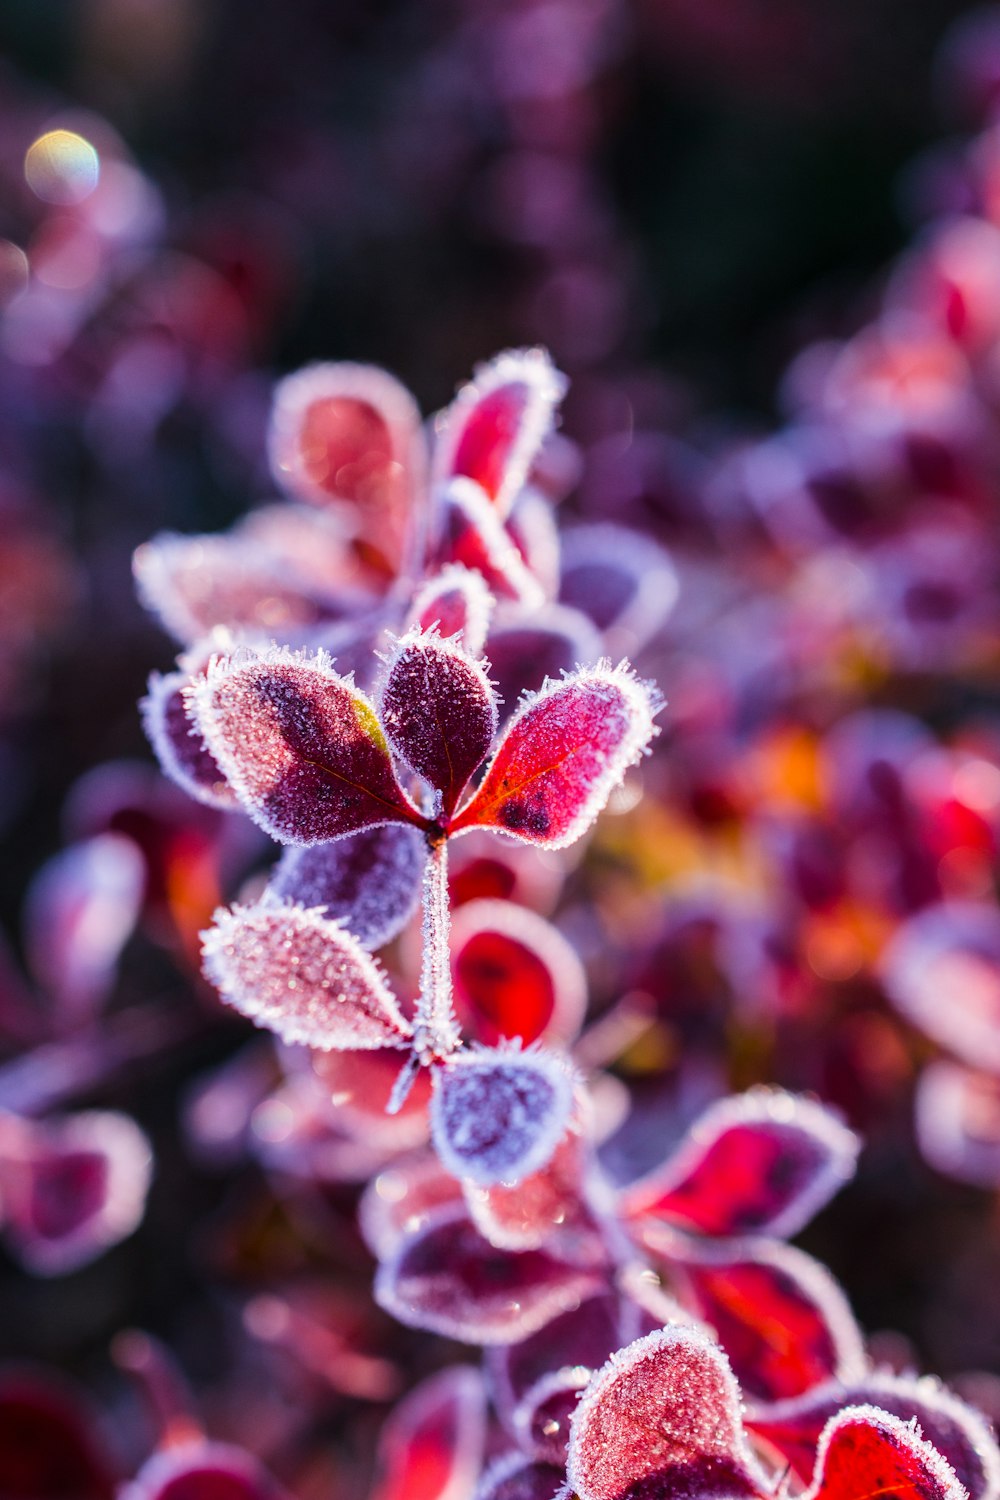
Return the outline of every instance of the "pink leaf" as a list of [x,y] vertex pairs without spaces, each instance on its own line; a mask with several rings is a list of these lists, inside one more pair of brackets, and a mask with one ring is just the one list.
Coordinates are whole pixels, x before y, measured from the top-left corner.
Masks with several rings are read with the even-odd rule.
[[880,968],[888,996],[905,1018],[969,1066],[1000,1074],[1000,914],[994,904],[957,901],[927,908],[901,926],[883,956]]
[[111,1111],[90,1111],[37,1123],[6,1116],[0,1119],[0,1189],[6,1213],[5,1233],[16,1254],[36,1275],[63,1275],[91,1261],[134,1231],[142,1217],[153,1167],[148,1139],[129,1116]]
[[214,926],[203,933],[204,971],[226,1001],[255,1023],[275,1031],[285,1041],[323,1049],[372,1049],[403,1046],[412,1029],[398,1008],[381,968],[349,933],[314,911],[271,903],[216,911]]
[[216,627],[277,635],[342,617],[347,604],[337,594],[323,591],[284,562],[273,558],[253,537],[234,535],[177,536],[165,533],[143,544],[136,552],[133,565],[140,600],[183,646],[194,644]]
[[536,913],[507,901],[477,900],[460,907],[452,921],[451,948],[457,1007],[462,1021],[477,1039],[491,1046],[504,1038],[520,1038],[526,1046],[543,1037],[569,1043],[578,1034],[586,1006],[586,977],[579,957],[557,928]]
[[426,632],[435,627],[442,638],[459,636],[463,647],[470,656],[479,657],[485,643],[494,602],[481,573],[454,563],[425,582],[413,599],[409,618],[411,626]]
[[506,522],[506,529],[529,571],[540,583],[546,598],[551,598],[557,594],[559,586],[561,541],[552,501],[529,483],[522,489]]
[[337,675],[323,651],[312,657],[273,647],[262,654],[243,649],[211,663],[207,676],[194,682],[191,697],[194,714],[208,746],[246,810],[264,830],[282,842],[303,845],[321,843],[364,828],[391,822],[421,822],[396,780],[386,741],[371,704],[352,682]]
[[757,1467],[742,1432],[739,1391],[723,1353],[699,1330],[676,1325],[651,1334],[615,1354],[590,1383],[572,1419],[567,1475],[571,1489],[582,1500],[700,1500],[700,1496],[755,1497],[769,1489]]
[[473,382],[463,388],[439,421],[433,471],[439,482],[456,476],[469,478],[481,486],[502,515],[506,514],[527,478],[528,471],[551,428],[555,409],[565,393],[566,380],[553,366],[543,349],[504,352],[476,370]]
[[243,1449],[226,1444],[198,1441],[176,1448],[168,1449],[153,1456],[121,1493],[120,1500],[282,1500],[283,1493],[273,1479],[252,1455]]
[[190,795],[207,805],[232,810],[238,807],[238,801],[190,715],[185,695],[191,680],[188,672],[180,671],[164,675],[155,673],[150,676],[146,696],[140,704],[144,728],[163,773]]
[[389,1048],[362,1052],[317,1051],[311,1055],[311,1065],[321,1085],[329,1094],[337,1127],[366,1142],[397,1151],[421,1145],[427,1140],[429,1129],[427,1113],[431,1090],[431,1080],[428,1070],[418,1072],[407,1097],[400,1109],[391,1114],[387,1111],[402,1063],[399,1051]]
[[522,693],[539,691],[548,678],[557,679],[571,671],[576,663],[597,660],[602,652],[602,637],[583,613],[562,605],[546,604],[530,611],[513,605],[499,613],[487,640],[492,674],[497,683],[500,696],[508,712],[513,712]]
[[379,1474],[368,1500],[467,1500],[482,1461],[486,1432],[485,1398],[479,1373],[468,1366],[455,1366],[425,1380],[393,1412],[382,1429],[379,1445]]
[[480,1048],[456,1053],[436,1071],[430,1112],[433,1141],[443,1164],[456,1175],[486,1186],[500,1182],[514,1185],[546,1165],[566,1127],[573,1102],[575,1076],[562,1055],[537,1050],[521,1051]]
[[976,1072],[949,1061],[938,1060],[925,1067],[917,1082],[915,1102],[915,1125],[918,1142],[925,1158],[938,1172],[976,1186],[992,1188],[1000,1184],[1000,1082],[995,1075]]
[[673,1267],[683,1267],[698,1313],[711,1325],[726,1352],[747,1398],[768,1402],[798,1395],[833,1376],[845,1380],[857,1377],[864,1368],[863,1345],[848,1304],[835,1280],[820,1263],[796,1248],[776,1242],[749,1242],[672,1252],[670,1259]]
[[361,945],[373,951],[383,946],[403,929],[416,908],[427,849],[418,831],[404,825],[388,824],[361,831],[339,840],[305,849],[286,849],[268,885],[268,894],[304,907],[320,909],[326,918],[342,921]]
[[377,1303],[402,1323],[480,1346],[520,1341],[569,1308],[575,1308],[584,1296],[596,1290],[602,1278],[597,1272],[569,1264],[543,1249],[516,1253],[494,1249],[474,1229],[462,1209],[442,1208],[412,1234],[403,1239],[376,1275],[375,1292]]
[[537,1463],[519,1454],[505,1455],[490,1466],[475,1493],[474,1500],[557,1500],[564,1494],[562,1469],[547,1463]]
[[390,657],[380,699],[381,719],[392,747],[401,758],[441,794],[443,816],[449,818],[472,774],[488,754],[497,725],[496,695],[483,667],[455,643],[416,630],[399,639]]
[[522,840],[550,848],[563,848],[580,836],[596,817],[627,768],[642,756],[655,732],[652,718],[659,705],[654,691],[633,676],[624,664],[614,669],[605,661],[548,686],[524,703],[509,724],[478,791],[456,819],[453,831],[478,825],[494,827]]
[[51,858],[35,876],[28,891],[25,915],[25,940],[29,965],[36,979],[51,994],[65,1024],[85,1019],[113,984],[118,958],[141,912],[146,880],[146,865],[135,843],[121,834],[105,833],[72,846]]
[[986,1421],[973,1409],[933,1380],[874,1372],[852,1382],[835,1381],[810,1390],[799,1398],[762,1407],[746,1420],[749,1428],[790,1464],[805,1484],[812,1478],[820,1438],[829,1421],[846,1406],[871,1406],[907,1422],[915,1419],[925,1440],[947,1460],[973,1500],[994,1500],[1000,1490],[1000,1451]]
[[910,1500],[966,1500],[966,1493],[950,1466],[930,1444],[922,1440],[914,1427],[869,1405],[847,1408],[831,1421],[822,1435],[817,1464],[817,1477],[805,1500],[869,1500],[873,1496],[892,1495]]
[[439,532],[434,549],[434,557],[439,566],[455,564],[480,573],[493,596],[517,601],[526,607],[536,607],[544,603],[544,590],[525,562],[514,541],[482,488],[469,479],[454,479],[441,494]]
[[429,1151],[413,1154],[394,1162],[373,1178],[363,1193],[358,1210],[359,1227],[367,1246],[379,1260],[387,1260],[409,1236],[428,1226],[438,1210],[446,1206],[458,1212],[462,1202],[462,1191],[454,1176],[443,1169],[435,1154]]
[[269,437],[271,468],[278,482],[302,500],[319,505],[335,499],[350,504],[365,535],[384,555],[393,569],[402,562],[412,535],[413,505],[422,488],[426,461],[419,412],[407,390],[388,373],[368,365],[326,363],[310,365],[285,379],[276,387]]
[[468,1180],[463,1184],[470,1215],[480,1232],[495,1246],[511,1249],[536,1248],[549,1243],[555,1235],[564,1246],[572,1240],[574,1259],[585,1260],[591,1246],[600,1244],[595,1222],[584,1195],[585,1145],[572,1125],[564,1134],[547,1164],[512,1187],[500,1183],[485,1187]]
[[704,1235],[729,1237],[751,1233],[794,1235],[853,1174],[858,1140],[828,1109],[807,1099],[779,1091],[757,1090],[713,1104],[691,1129],[680,1149],[661,1168],[624,1191],[620,1210],[627,1219],[659,1218]]

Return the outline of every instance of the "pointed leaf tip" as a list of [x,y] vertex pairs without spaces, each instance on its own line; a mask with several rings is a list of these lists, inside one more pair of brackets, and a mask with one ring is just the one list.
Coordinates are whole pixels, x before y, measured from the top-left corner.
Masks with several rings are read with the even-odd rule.
[[572,843],[590,826],[629,767],[642,756],[657,731],[653,720],[661,705],[656,689],[638,679],[624,662],[614,669],[606,660],[593,667],[581,668],[561,681],[548,683],[538,694],[528,698],[509,723],[477,793],[456,818],[453,831],[484,825],[543,848],[562,848]]
[[352,681],[338,676],[325,652],[309,654],[273,647],[261,652],[243,648],[230,656],[212,660],[207,675],[193,683],[190,696],[191,708],[207,745],[245,809],[268,834],[282,842],[306,846],[335,839],[360,829],[392,822],[422,822],[396,781],[388,746],[371,703]]
[[411,1027],[399,1010],[380,967],[349,933],[312,910],[270,903],[216,912],[215,925],[203,933],[204,974],[215,984],[224,1000],[257,1024],[276,1032],[283,1040],[323,1049],[370,1049],[402,1046],[411,1033]]

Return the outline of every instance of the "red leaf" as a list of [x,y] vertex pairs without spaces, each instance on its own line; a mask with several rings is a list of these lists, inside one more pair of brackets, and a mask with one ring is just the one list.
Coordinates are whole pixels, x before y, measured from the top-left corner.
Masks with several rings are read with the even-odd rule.
[[170,1449],[154,1455],[121,1494],[120,1500],[282,1500],[283,1493],[273,1479],[251,1454],[240,1448],[226,1444],[199,1441],[180,1448]]
[[368,1500],[462,1500],[469,1495],[482,1461],[486,1430],[485,1398],[479,1373],[466,1365],[450,1368],[421,1383],[393,1412],[382,1429],[379,1445],[379,1474]]
[[496,694],[482,666],[459,646],[436,635],[414,631],[399,639],[390,658],[380,698],[381,720],[395,752],[441,794],[443,818],[450,817],[469,780],[489,752],[497,726]]
[[500,1184],[484,1187],[467,1180],[464,1185],[466,1201],[474,1223],[491,1244],[508,1249],[538,1248],[556,1238],[565,1246],[572,1241],[574,1260],[585,1260],[591,1247],[600,1245],[600,1237],[584,1196],[585,1146],[571,1124],[556,1147],[548,1163],[513,1187]]
[[742,1432],[739,1391],[723,1353],[698,1330],[676,1325],[651,1334],[615,1354],[591,1381],[572,1418],[567,1476],[571,1488],[581,1500],[699,1500],[701,1496],[756,1497],[769,1488],[758,1470]]
[[796,1399],[763,1407],[747,1418],[747,1426],[774,1449],[807,1484],[814,1471],[817,1449],[824,1428],[836,1414],[848,1406],[871,1406],[907,1422],[916,1419],[923,1436],[947,1461],[973,1500],[994,1500],[1000,1490],[1000,1451],[986,1421],[968,1405],[929,1378],[915,1378],[875,1372],[851,1382],[834,1381],[813,1389]]
[[503,1344],[523,1339],[597,1289],[603,1277],[594,1271],[570,1265],[542,1249],[516,1253],[494,1249],[477,1233],[462,1210],[443,1208],[411,1235],[407,1235],[380,1268],[375,1281],[375,1296],[380,1306],[403,1323],[476,1345]]
[[468,479],[454,479],[440,495],[440,521],[434,556],[439,565],[457,564],[481,574],[492,594],[500,598],[516,600],[526,607],[537,607],[545,601],[544,589],[524,561],[514,541],[482,488]]
[[570,1426],[581,1392],[588,1383],[592,1372],[584,1367],[574,1366],[554,1371],[542,1377],[524,1396],[513,1413],[514,1434],[522,1449],[538,1461],[554,1464],[564,1464],[567,1456]]
[[414,598],[410,613],[410,625],[425,632],[435,627],[442,638],[460,636],[462,647],[473,657],[478,657],[483,651],[494,603],[481,573],[454,563],[425,582]]
[[412,532],[413,505],[423,486],[425,457],[419,412],[407,390],[389,374],[374,367],[347,363],[310,365],[283,380],[276,388],[269,437],[270,462],[277,481],[299,498],[318,505],[337,500],[350,504],[367,539],[378,548],[394,570],[403,560]]
[[506,514],[523,485],[531,465],[552,425],[553,412],[565,393],[566,382],[541,349],[504,352],[476,370],[474,381],[462,389],[439,421],[433,471],[439,481],[457,476],[469,478],[481,486],[502,514]]
[[562,1054],[480,1048],[455,1053],[435,1071],[430,1111],[433,1141],[443,1164],[457,1176],[487,1187],[495,1183],[515,1184],[542,1168],[549,1160],[566,1127],[573,1102],[575,1075]]
[[929,1443],[922,1440],[912,1426],[871,1406],[859,1406],[846,1409],[830,1422],[822,1436],[817,1464],[817,1478],[804,1500],[870,1500],[874,1496],[893,1496],[897,1500],[966,1500],[966,1493],[948,1464]]
[[651,1175],[626,1189],[620,1201],[621,1212],[627,1219],[659,1218],[704,1235],[730,1237],[752,1233],[790,1235],[802,1227],[853,1174],[858,1140],[829,1110],[807,1099],[779,1091],[757,1090],[713,1104],[691,1129],[677,1153]]
[[323,1049],[372,1049],[403,1046],[413,1030],[398,1008],[381,968],[350,934],[313,911],[269,902],[257,905],[217,911],[214,926],[203,933],[204,971],[226,1001],[256,1024],[273,1030],[286,1041]]
[[563,848],[581,835],[595,818],[628,767],[641,757],[654,733],[653,715],[658,706],[655,693],[623,665],[613,669],[605,662],[595,667],[579,669],[573,676],[546,686],[542,692],[526,701],[509,724],[478,791],[456,819],[452,831],[479,825],[494,827],[523,840],[550,848]]
[[426,851],[425,842],[416,830],[400,824],[388,824],[365,830],[333,842],[304,849],[286,849],[268,885],[268,895],[308,908],[319,908],[325,917],[343,922],[361,945],[372,951],[385,945],[403,929],[417,906]]
[[0,1494],[12,1500],[113,1500],[117,1487],[113,1463],[96,1438],[98,1428],[93,1416],[70,1390],[46,1376],[7,1373],[0,1382]]
[[856,1377],[864,1368],[863,1346],[849,1307],[836,1282],[820,1264],[801,1251],[782,1244],[750,1241],[742,1245],[685,1252],[674,1249],[671,1264],[682,1267],[691,1287],[698,1313],[714,1328],[747,1398],[767,1402],[797,1395],[835,1375],[844,1380]]
[[477,900],[460,907],[452,921],[451,946],[456,1005],[464,1026],[479,1040],[491,1046],[502,1039],[520,1038],[526,1046],[543,1037],[569,1043],[578,1034],[586,1006],[586,977],[577,953],[556,928],[536,913],[507,901]]
[[311,1054],[311,1066],[324,1089],[329,1091],[336,1126],[366,1142],[397,1151],[423,1145],[430,1133],[427,1113],[431,1090],[429,1070],[419,1071],[401,1108],[391,1114],[386,1112],[403,1062],[397,1049],[381,1049],[362,1052],[318,1051]]
[[360,1201],[358,1213],[360,1229],[367,1246],[377,1258],[384,1261],[394,1254],[404,1240],[430,1224],[439,1209],[446,1206],[458,1211],[462,1203],[462,1189],[454,1176],[443,1169],[435,1153],[428,1151],[413,1154],[386,1167],[367,1186]]
[[339,677],[323,651],[312,657],[277,648],[260,653],[244,649],[211,663],[207,676],[194,684],[191,699],[195,716],[206,742],[246,810],[264,830],[282,842],[303,845],[321,843],[360,829],[392,822],[421,822],[396,780],[386,741],[371,704],[350,680]]

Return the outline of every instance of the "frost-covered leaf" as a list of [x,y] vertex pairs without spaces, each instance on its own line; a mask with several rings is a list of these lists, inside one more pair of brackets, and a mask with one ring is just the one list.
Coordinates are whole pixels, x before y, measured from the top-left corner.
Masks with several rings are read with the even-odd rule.
[[672,1270],[682,1266],[698,1313],[712,1328],[726,1352],[746,1398],[765,1403],[795,1396],[834,1376],[846,1381],[856,1377],[865,1369],[861,1337],[848,1304],[836,1281],[819,1262],[798,1249],[776,1242],[747,1242],[718,1247],[675,1248],[669,1259]]
[[358,1214],[359,1226],[367,1247],[380,1260],[387,1260],[405,1239],[428,1225],[439,1209],[446,1206],[458,1211],[463,1203],[461,1186],[452,1174],[444,1170],[433,1151],[413,1153],[388,1165],[370,1181],[360,1200]]
[[819,1442],[826,1424],[846,1406],[871,1406],[907,1422],[916,1420],[924,1438],[947,1460],[973,1500],[994,1500],[1000,1490],[1000,1451],[985,1418],[933,1379],[873,1372],[851,1382],[833,1381],[813,1389],[798,1398],[762,1407],[746,1419],[748,1427],[790,1465],[805,1484],[812,1478]]
[[320,908],[325,917],[343,922],[360,944],[372,951],[384,946],[403,929],[417,906],[427,846],[418,831],[405,825],[387,824],[359,832],[336,841],[303,849],[286,849],[274,871],[268,886],[268,894],[307,908]]
[[821,1439],[815,1482],[807,1493],[807,1500],[868,1500],[874,1496],[896,1496],[911,1500],[966,1500],[966,1492],[947,1463],[930,1443],[923,1440],[915,1427],[871,1406],[854,1406],[843,1411],[829,1423]]
[[63,1382],[41,1372],[8,1369],[0,1379],[0,1494],[13,1500],[113,1500],[118,1487],[115,1463],[100,1441],[98,1423],[78,1393]]
[[496,1183],[516,1184],[545,1165],[566,1129],[573,1102],[575,1075],[562,1055],[535,1049],[528,1052],[480,1048],[455,1053],[435,1073],[430,1113],[434,1144],[444,1165],[458,1176],[486,1186]]
[[229,1445],[199,1440],[157,1452],[143,1467],[135,1478],[120,1494],[120,1500],[283,1500],[284,1493],[255,1457],[244,1449]]
[[402,1323],[477,1345],[493,1345],[520,1341],[569,1308],[575,1308],[584,1296],[597,1290],[603,1277],[597,1272],[570,1264],[543,1249],[514,1253],[494,1248],[477,1233],[462,1209],[444,1207],[401,1240],[377,1273],[374,1292],[379,1305]]
[[451,946],[456,1005],[463,1024],[477,1039],[491,1046],[502,1039],[520,1038],[526,1046],[543,1037],[564,1042],[573,1041],[581,1026],[586,1006],[586,976],[577,953],[557,929],[538,914],[508,901],[479,900],[466,903],[455,913],[452,924]]
[[945,1060],[937,1060],[925,1067],[917,1081],[915,1101],[915,1127],[920,1148],[927,1161],[938,1171],[957,1180],[988,1188],[1000,1186],[1000,1082],[995,1075],[978,1072]]
[[648,536],[611,524],[572,527],[563,533],[560,600],[585,613],[608,638],[608,650],[636,653],[663,625],[676,603],[679,590],[677,575],[669,558]]
[[426,460],[419,411],[407,390],[389,374],[375,367],[346,363],[311,364],[280,382],[275,391],[268,445],[272,470],[278,482],[298,498],[317,505],[339,500],[351,506],[359,529],[393,569],[403,561],[414,532],[414,506],[423,484]]
[[505,1455],[493,1463],[484,1475],[475,1493],[474,1500],[558,1500],[564,1493],[562,1469],[547,1463],[536,1463],[518,1453]]
[[880,967],[888,997],[906,1019],[971,1067],[1000,1074],[1000,913],[994,903],[955,901],[927,908],[902,925],[884,953]]
[[239,804],[222,771],[190,716],[186,696],[191,680],[189,672],[179,671],[163,675],[153,672],[148,681],[147,695],[140,704],[144,728],[164,774],[189,794],[208,805],[230,810],[237,808]]
[[564,1245],[572,1240],[574,1260],[585,1260],[588,1247],[600,1247],[600,1237],[584,1193],[584,1176],[586,1168],[586,1145],[571,1123],[562,1137],[548,1162],[514,1186],[499,1183],[486,1187],[467,1180],[463,1186],[470,1215],[479,1230],[492,1244],[509,1249],[536,1248],[549,1242],[555,1234]]
[[754,1233],[786,1236],[796,1233],[853,1174],[859,1142],[831,1111],[806,1098],[779,1091],[757,1090],[713,1104],[692,1127],[679,1150],[661,1167],[623,1192],[620,1210],[627,1219],[658,1218],[704,1235],[728,1237]]
[[251,536],[218,535],[182,536],[164,533],[141,545],[135,553],[133,565],[140,600],[182,645],[193,645],[217,626],[278,636],[341,618],[349,606],[339,594],[323,591],[284,562],[275,559]]
[[676,1325],[644,1337],[617,1353],[592,1379],[572,1418],[567,1475],[571,1489],[582,1500],[700,1500],[701,1496],[754,1497],[769,1489],[754,1461],[742,1432],[739,1391],[723,1352],[697,1329]]
[[507,714],[514,712],[521,694],[540,690],[547,678],[556,679],[571,671],[577,663],[598,660],[603,650],[602,637],[588,618],[578,610],[555,604],[547,604],[530,610],[512,606],[499,614],[488,636],[488,650],[492,674]]
[[471,479],[481,486],[501,514],[506,514],[523,485],[531,465],[552,426],[554,411],[566,391],[566,381],[541,348],[504,352],[476,370],[473,381],[462,389],[438,421],[433,467],[434,476],[439,482],[456,476]]
[[589,1382],[593,1371],[583,1366],[573,1366],[554,1371],[542,1377],[524,1396],[514,1411],[513,1422],[515,1436],[522,1449],[536,1460],[554,1465],[565,1463],[568,1447],[570,1424],[581,1393]]
[[392,747],[405,763],[441,794],[443,816],[449,818],[474,771],[487,756],[497,727],[496,695],[483,667],[455,642],[416,629],[399,639],[390,657],[380,699],[381,719]]
[[545,687],[539,694],[527,700],[510,722],[476,795],[455,820],[455,830],[477,826],[492,826],[511,835],[548,848],[561,848],[575,841],[593,821],[628,767],[642,755],[654,734],[653,715],[658,708],[657,694],[622,665],[615,669],[605,661]]
[[322,1087],[328,1093],[336,1127],[368,1143],[377,1143],[389,1150],[399,1151],[423,1144],[429,1135],[428,1110],[431,1082],[428,1070],[418,1071],[402,1107],[390,1114],[388,1108],[403,1062],[398,1050],[382,1049],[362,1052],[318,1051],[312,1054],[311,1065]]
[[470,656],[478,657],[483,650],[494,605],[494,601],[480,572],[453,563],[425,582],[415,595],[409,615],[409,625],[425,632],[435,628],[442,638],[460,636],[462,646]]
[[481,574],[491,593],[498,598],[514,600],[526,607],[537,607],[544,602],[545,594],[541,583],[531,572],[512,537],[483,489],[471,480],[459,478],[451,481],[440,496],[438,533],[434,549],[434,559],[439,567],[457,564]]
[[146,1136],[129,1116],[114,1111],[90,1111],[37,1122],[6,1116],[0,1118],[0,1195],[5,1209],[4,1236],[20,1260],[36,1275],[63,1275],[89,1262],[133,1232],[142,1218],[152,1171],[152,1156]]
[[547,599],[554,597],[559,589],[561,544],[559,529],[551,500],[529,483],[520,493],[506,523],[507,530],[529,571],[539,582]]
[[226,1002],[256,1023],[275,1031],[286,1042],[303,1043],[318,1049],[373,1049],[403,1046],[412,1029],[398,1007],[381,969],[350,933],[311,910],[269,903],[217,911],[213,926],[203,934],[204,971]]
[[50,995],[63,1023],[80,1022],[111,987],[120,953],[140,914],[146,885],[146,864],[134,841],[118,833],[104,833],[74,845],[52,857],[35,876],[27,893],[24,925],[26,953],[33,976]]
[[379,1441],[378,1474],[368,1500],[468,1500],[482,1462],[486,1431],[486,1408],[481,1376],[469,1366],[454,1366],[422,1382],[394,1410],[383,1427]]
[[190,702],[206,743],[247,812],[272,836],[283,842],[309,846],[387,822],[420,822],[395,778],[387,744],[371,703],[349,680],[340,677],[323,651],[311,656],[276,648],[261,653],[245,650],[212,662],[206,676],[193,684]]

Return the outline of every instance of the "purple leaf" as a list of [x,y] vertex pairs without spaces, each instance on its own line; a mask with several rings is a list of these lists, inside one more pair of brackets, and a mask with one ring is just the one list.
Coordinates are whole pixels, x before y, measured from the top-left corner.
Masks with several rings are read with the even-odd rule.
[[847,1406],[871,1406],[907,1422],[915,1419],[924,1438],[947,1460],[973,1500],[994,1500],[1000,1490],[1000,1450],[984,1417],[929,1377],[918,1378],[875,1372],[851,1382],[834,1381],[815,1388],[795,1399],[759,1408],[747,1421],[747,1426],[789,1464],[805,1484],[813,1475],[818,1445],[825,1427],[835,1415]]
[[204,972],[227,1002],[258,1025],[274,1030],[283,1040],[322,1049],[373,1049],[404,1046],[412,1028],[399,1010],[381,968],[350,934],[315,911],[269,903],[216,911],[214,926],[203,933]]
[[543,1249],[516,1253],[495,1249],[477,1233],[462,1209],[442,1207],[415,1231],[404,1237],[378,1271],[375,1284],[375,1298],[384,1309],[404,1324],[481,1346],[521,1341],[563,1311],[576,1307],[583,1297],[597,1290],[603,1278],[600,1272],[572,1265]]
[[207,676],[194,684],[191,697],[194,714],[207,744],[247,812],[267,832],[282,842],[308,846],[389,822],[422,822],[395,779],[387,743],[370,702],[350,681],[337,675],[324,651],[311,656],[275,647],[261,653],[244,649],[211,663]]
[[267,894],[306,908],[318,908],[329,919],[342,921],[361,945],[370,950],[381,948],[401,931],[416,909],[426,852],[424,840],[416,830],[403,825],[387,824],[355,833],[337,841],[304,849],[287,849],[273,872]]
[[397,1406],[384,1425],[379,1440],[379,1473],[368,1500],[456,1500],[470,1493],[482,1462],[486,1436],[486,1411],[485,1396],[479,1372],[468,1366],[453,1366],[424,1381]]
[[459,636],[463,647],[470,656],[478,657],[483,650],[494,605],[494,601],[481,573],[454,563],[425,582],[415,595],[409,617],[411,627],[427,632],[435,627],[442,638]]
[[846,1408],[828,1424],[821,1438],[815,1483],[806,1493],[806,1500],[868,1500],[874,1496],[906,1496],[910,1500],[968,1500],[951,1467],[929,1443],[922,1440],[916,1428],[869,1405]]
[[373,1178],[363,1193],[358,1210],[359,1227],[367,1246],[377,1258],[384,1261],[390,1258],[404,1241],[422,1228],[427,1227],[440,1209],[447,1206],[458,1213],[462,1203],[462,1190],[453,1175],[445,1171],[432,1151],[411,1154],[394,1162]]
[[545,1375],[526,1393],[515,1409],[513,1415],[514,1435],[522,1449],[538,1461],[553,1464],[564,1464],[567,1456],[570,1425],[580,1394],[589,1382],[593,1371],[583,1366],[573,1366],[553,1371]]
[[651,1334],[613,1355],[588,1386],[572,1418],[567,1475],[571,1488],[581,1500],[700,1500],[700,1496],[755,1497],[771,1488],[758,1469],[742,1431],[739,1391],[723,1352],[698,1330],[676,1325]]
[[522,693],[539,691],[547,678],[556,679],[571,671],[577,663],[595,660],[602,654],[602,638],[589,619],[579,611],[562,605],[546,604],[530,611],[513,605],[499,613],[488,637],[488,648],[492,674],[497,683],[500,696],[508,712],[513,712]]
[[887,995],[904,1017],[969,1066],[1000,1074],[1000,913],[994,904],[954,901],[925,909],[900,927],[883,956],[880,967]]
[[431,1109],[431,1126],[434,1143],[443,1164],[460,1177],[484,1186],[502,1182],[512,1186],[543,1167],[551,1157],[567,1125],[573,1102],[575,1075],[562,1055],[539,1050],[521,1051],[479,1048],[454,1054],[435,1073]]
[[917,1082],[915,1102],[915,1128],[921,1151],[930,1165],[943,1174],[980,1187],[993,1188],[1000,1184],[1000,1081],[992,1074],[980,1073],[948,1061],[938,1060],[925,1067]]
[[692,1128],[678,1152],[652,1174],[624,1191],[619,1208],[629,1220],[661,1219],[700,1234],[727,1237],[753,1233],[787,1236],[796,1233],[853,1174],[858,1147],[857,1138],[826,1108],[807,1099],[780,1091],[757,1090],[713,1104]]
[[457,644],[418,630],[401,637],[392,652],[380,696],[381,720],[391,745],[404,762],[441,794],[443,816],[449,818],[473,773],[489,753],[497,723],[496,695],[483,667]]
[[228,1445],[200,1440],[155,1454],[144,1466],[134,1480],[121,1493],[120,1500],[283,1500],[283,1492],[254,1456],[243,1449]]
[[0,1186],[6,1214],[4,1233],[19,1259],[36,1275],[63,1275],[87,1263],[133,1232],[142,1218],[152,1170],[152,1159],[148,1139],[130,1117],[116,1112],[90,1111],[38,1123],[7,1116],[0,1119]]
[[506,524],[507,530],[530,573],[538,580],[547,599],[558,593],[560,574],[560,534],[552,503],[550,499],[529,483],[520,493]]
[[655,692],[635,677],[624,664],[614,668],[602,661],[546,688],[524,702],[508,726],[477,793],[456,818],[453,831],[476,826],[489,826],[545,848],[562,848],[574,842],[594,820],[628,767],[642,756],[655,732],[653,717],[659,706]]
[[554,410],[565,394],[566,382],[542,349],[506,351],[476,370],[474,380],[463,389],[439,419],[432,471],[438,483],[457,476],[472,479],[483,489],[502,516],[507,513],[524,484],[530,468],[552,426]]
[[153,673],[149,678],[147,694],[140,704],[144,728],[164,774],[191,796],[210,806],[232,811],[239,806],[238,801],[190,715],[186,698],[192,677],[189,671],[179,671],[164,675]]
[[506,1455],[495,1461],[484,1475],[475,1493],[474,1500],[558,1500],[564,1493],[562,1469],[547,1463],[536,1463],[519,1453]]
[[607,650],[634,654],[661,629],[678,599],[678,578],[669,557],[647,536],[612,524],[572,527],[563,534],[560,601],[584,612],[607,637]]
[[51,858],[34,877],[27,895],[24,926],[28,963],[36,979],[51,995],[65,1024],[84,1019],[104,996],[114,980],[118,958],[141,912],[146,882],[146,864],[135,843],[121,834],[105,833],[72,846]]

